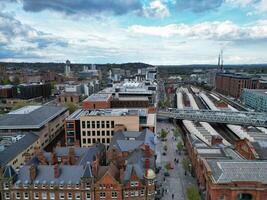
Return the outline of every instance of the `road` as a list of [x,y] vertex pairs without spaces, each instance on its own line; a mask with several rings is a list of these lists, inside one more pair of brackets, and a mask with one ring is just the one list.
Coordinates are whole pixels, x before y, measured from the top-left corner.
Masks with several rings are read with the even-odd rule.
[[[182,164],[182,161],[184,157],[184,155],[179,155],[176,151],[176,147],[177,141],[174,140],[174,138],[172,130],[174,128],[173,124],[170,123],[166,121],[162,121],[157,123],[157,133],[159,134],[162,128],[169,132],[167,137],[167,141],[163,142],[159,140],[157,144],[157,149],[156,151],[158,155],[159,161],[157,161],[161,163],[162,169],[158,175],[157,180],[163,185],[161,189],[163,188],[168,190],[168,192],[164,194],[163,198],[161,199],[168,200],[172,200],[172,194],[174,194],[174,200],[187,200],[186,193],[186,188],[191,185],[193,185],[197,186],[196,181],[191,175],[189,175],[185,176],[184,171]],[[170,170],[169,169],[170,176],[165,178],[165,183],[164,180],[163,172],[165,171],[164,168],[167,162],[171,161],[173,164],[174,158],[179,159],[179,164],[175,165],[174,164],[174,169]],[[162,155],[164,145],[168,145],[167,155],[165,156]]]

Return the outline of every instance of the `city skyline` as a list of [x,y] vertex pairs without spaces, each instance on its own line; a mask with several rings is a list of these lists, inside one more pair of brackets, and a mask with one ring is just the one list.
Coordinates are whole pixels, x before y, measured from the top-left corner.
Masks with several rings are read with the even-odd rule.
[[224,64],[240,64],[267,63],[267,56],[264,51],[267,45],[267,0],[169,0],[119,0],[115,1],[109,0],[95,0],[91,1],[81,0],[73,2],[62,0],[53,1],[49,0],[44,1],[24,0],[0,0],[0,61],[33,62],[63,62],[67,59],[77,63],[108,63],[141,62],[158,65],[167,64],[216,64],[218,55],[222,48],[224,52]]

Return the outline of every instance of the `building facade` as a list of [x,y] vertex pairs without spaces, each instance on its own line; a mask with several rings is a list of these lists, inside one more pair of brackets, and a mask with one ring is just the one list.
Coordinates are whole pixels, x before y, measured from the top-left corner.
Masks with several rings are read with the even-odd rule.
[[240,98],[242,102],[243,103],[247,106],[248,106],[256,110],[256,111],[263,112],[267,112],[267,90],[248,89],[243,89],[242,91],[241,98]]

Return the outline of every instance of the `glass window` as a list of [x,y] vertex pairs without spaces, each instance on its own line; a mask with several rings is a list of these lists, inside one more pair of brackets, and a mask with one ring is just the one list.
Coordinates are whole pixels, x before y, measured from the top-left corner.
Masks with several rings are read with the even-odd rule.
[[10,194],[11,193],[7,192],[5,194],[5,199],[10,199]]
[[141,196],[144,196],[144,190],[141,190],[140,193]]
[[92,136],[95,136],[95,131],[92,131]]
[[21,197],[20,192],[17,192],[16,195],[16,199],[20,199]]
[[7,190],[9,189],[9,183],[5,182],[4,185],[4,189]]
[[47,193],[46,192],[42,192],[42,199],[47,199]]
[[111,128],[114,128],[114,121],[111,121]]
[[90,121],[87,121],[87,127],[89,130],[90,126]]
[[107,138],[107,142],[109,145],[110,141],[110,138]]
[[100,121],[97,121],[97,128],[100,128]]
[[101,127],[104,128],[105,128],[105,121],[101,121]]
[[110,136],[110,131],[108,130],[107,132],[107,136]]
[[38,192],[34,192],[34,198],[37,199],[39,198],[39,193]]
[[59,195],[60,199],[64,199],[65,197],[64,193],[62,191]]
[[100,198],[105,198],[106,197],[105,192],[100,192]]
[[87,136],[91,136],[91,132],[89,131],[87,131]]
[[88,144],[91,144],[91,138],[88,138],[87,141]]
[[90,193],[86,193],[86,200],[91,200],[91,196]]
[[125,197],[128,197],[129,196],[129,192],[127,191],[124,192]]
[[24,199],[29,199],[29,193],[28,192],[24,192]]
[[82,128],[85,128],[85,121],[82,121]]
[[86,144],[86,140],[87,139],[83,138],[83,144]]
[[55,195],[54,192],[50,192],[50,199],[53,200],[55,199]]
[[117,198],[117,192],[113,191],[112,194],[112,198]]
[[84,131],[82,131],[82,135],[85,136],[86,136],[86,132]]
[[95,121],[92,121],[92,128],[95,128]]
[[114,135],[114,131],[112,129],[111,134],[112,137]]
[[105,138],[102,138],[102,142],[104,145],[105,141]]
[[97,132],[97,136],[100,136],[100,131],[98,130]]
[[75,195],[75,199],[78,200],[80,200],[81,195],[79,194],[81,193],[76,193]]
[[108,121],[106,121],[106,128],[110,128],[110,122]]
[[68,199],[72,199],[72,193],[70,191],[68,194]]
[[[87,188],[85,189],[90,189],[90,183],[87,182],[85,187]],[[89,192],[89,194],[90,194],[90,193]]]

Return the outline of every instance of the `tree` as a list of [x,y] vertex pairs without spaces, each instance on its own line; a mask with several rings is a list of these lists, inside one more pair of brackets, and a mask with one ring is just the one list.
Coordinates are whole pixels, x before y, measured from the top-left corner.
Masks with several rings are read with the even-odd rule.
[[160,137],[163,139],[166,138],[166,137],[168,133],[168,132],[163,129],[161,129]]
[[173,133],[176,138],[180,136],[180,133],[178,129],[179,128],[175,128],[173,131]]
[[183,145],[182,141],[179,141],[176,146],[178,151],[179,151],[179,152],[183,150]]
[[188,158],[184,158],[182,162],[184,170],[187,171],[191,170],[190,169],[190,162]]
[[189,200],[201,200],[198,190],[195,186],[189,186],[186,191],[187,192],[187,196]]
[[77,104],[76,106],[75,104],[70,102],[71,103],[67,103],[67,106],[69,110],[70,114],[77,110],[78,106],[77,108]]

